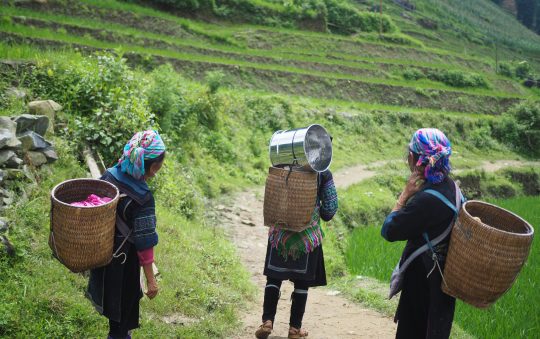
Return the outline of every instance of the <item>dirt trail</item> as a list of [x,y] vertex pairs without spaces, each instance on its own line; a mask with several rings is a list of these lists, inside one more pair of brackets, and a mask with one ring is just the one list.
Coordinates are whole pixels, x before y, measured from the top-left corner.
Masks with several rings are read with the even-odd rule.
[[[262,187],[237,194],[229,206],[218,206],[219,213],[223,220],[223,225],[237,247],[241,260],[251,274],[253,281],[259,289],[256,301],[249,305],[248,309],[242,316],[243,325],[241,331],[233,338],[254,338],[254,333],[261,321],[263,291],[265,284],[265,277],[262,273],[266,251],[267,233],[268,228],[263,226],[263,218],[262,214],[264,189]],[[319,339],[334,338],[394,338],[396,327],[391,318],[380,314],[351,301],[340,295],[338,291],[333,291],[327,288],[314,288],[309,291],[308,302],[304,319],[303,326],[310,331],[309,338]],[[375,169],[387,162],[376,162],[369,166],[359,165],[336,172],[334,176],[337,188],[345,188],[353,184],[372,177],[377,173]],[[291,282],[284,282],[275,322],[273,335],[269,338],[278,339],[287,337],[290,305],[290,298],[293,288]],[[480,168],[488,172],[497,170],[507,166],[512,166],[516,167],[530,164],[511,160],[500,160],[493,162],[484,162]]]
[[[258,188],[237,195],[231,206],[219,206],[220,213],[224,220],[225,227],[236,245],[242,262],[251,274],[253,280],[259,290],[256,300],[242,316],[243,325],[241,331],[234,338],[254,338],[254,333],[261,321],[263,291],[266,279],[262,272],[265,258],[268,228],[263,226],[263,188]],[[308,302],[304,319],[303,325],[310,333],[309,338],[319,339],[334,338],[393,338],[395,334],[395,326],[392,319],[348,300],[335,291],[325,288],[312,288],[309,292]],[[275,322],[273,335],[269,338],[278,339],[287,337],[290,305],[290,296],[294,286],[289,282],[284,282]],[[358,166],[336,174],[336,183],[340,188],[373,176],[375,172],[368,170],[366,166]]]

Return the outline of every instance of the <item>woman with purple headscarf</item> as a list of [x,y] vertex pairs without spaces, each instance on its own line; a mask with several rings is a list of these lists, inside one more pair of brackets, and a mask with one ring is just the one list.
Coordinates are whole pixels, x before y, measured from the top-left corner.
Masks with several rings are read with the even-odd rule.
[[398,324],[396,338],[449,338],[455,309],[455,299],[441,291],[442,275],[452,226],[463,199],[458,187],[449,176],[451,169],[449,160],[452,150],[450,142],[440,130],[432,128],[424,128],[415,132],[409,144],[408,161],[411,174],[403,191],[397,200],[392,211],[385,220],[381,232],[382,236],[389,241],[407,241],[401,258],[392,275],[390,298],[401,290],[401,294],[395,320]]
[[107,266],[91,270],[87,295],[94,305],[97,311],[109,319],[109,329],[108,338],[131,338],[131,330],[139,327],[139,302],[143,295],[140,282],[140,271],[142,266],[146,278],[148,289],[145,294],[151,299],[158,295],[158,286],[153,273],[154,249],[158,242],[158,236],[156,230],[155,200],[146,182],[150,178],[154,177],[161,168],[165,157],[165,146],[158,132],[151,130],[136,133],[125,146],[117,165],[108,169],[103,175],[101,179],[110,182],[116,186],[122,195],[117,207],[117,212],[113,259]]

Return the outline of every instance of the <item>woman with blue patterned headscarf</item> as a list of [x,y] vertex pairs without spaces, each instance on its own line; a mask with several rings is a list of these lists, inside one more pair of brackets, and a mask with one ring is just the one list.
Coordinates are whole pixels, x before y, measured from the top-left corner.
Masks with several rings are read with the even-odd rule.
[[108,169],[103,175],[101,179],[113,183],[120,191],[122,196],[118,204],[113,258],[110,264],[104,267],[92,270],[90,276],[88,295],[98,312],[109,319],[109,331],[108,338],[131,338],[130,331],[139,327],[139,302],[142,296],[140,281],[140,270],[142,266],[146,278],[148,289],[145,294],[151,299],[158,294],[158,285],[153,273],[154,249],[158,242],[156,228],[155,201],[146,181],[156,175],[163,163],[166,149],[162,139],[157,131],[149,130],[136,133],[125,146],[117,165]]
[[401,291],[399,303],[395,318],[398,323],[396,338],[449,338],[455,309],[455,299],[441,291],[442,276],[452,225],[463,200],[459,187],[449,177],[451,169],[449,159],[452,153],[451,143],[442,131],[434,128],[423,128],[414,133],[409,144],[408,162],[411,174],[405,187],[398,199],[392,211],[385,220],[381,232],[383,237],[389,241],[407,241],[401,259],[392,275],[390,297]]

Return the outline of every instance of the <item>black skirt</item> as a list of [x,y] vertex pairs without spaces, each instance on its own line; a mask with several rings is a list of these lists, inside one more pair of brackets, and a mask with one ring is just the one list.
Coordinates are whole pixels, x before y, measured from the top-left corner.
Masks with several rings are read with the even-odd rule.
[[294,260],[290,257],[286,259],[279,255],[276,249],[271,247],[270,241],[268,243],[264,271],[264,275],[271,278],[281,280],[301,281],[305,281],[309,287],[323,286],[327,285],[322,244],[309,253],[305,254]]
[[[139,302],[143,295],[140,284],[140,267],[136,249],[133,244],[126,242],[123,247],[122,252],[126,254],[114,259],[107,266],[91,270],[87,295],[98,312],[103,315],[116,324],[116,328],[123,332],[139,327]],[[115,238],[115,251],[119,246],[124,238],[117,235]]]

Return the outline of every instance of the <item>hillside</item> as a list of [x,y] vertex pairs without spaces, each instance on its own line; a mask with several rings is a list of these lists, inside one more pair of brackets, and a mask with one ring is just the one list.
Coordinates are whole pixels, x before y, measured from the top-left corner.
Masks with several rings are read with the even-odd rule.
[[[377,235],[364,241],[380,241],[377,230],[401,189],[407,174],[403,150],[414,129],[434,125],[450,136],[454,149],[452,164],[469,198],[502,199],[540,194],[540,87],[540,38],[490,0],[467,2],[455,0],[383,0],[383,33],[379,35],[379,1],[314,0],[305,1],[249,0],[138,1],[86,0],[0,1],[0,116],[16,116],[27,112],[29,101],[52,99],[64,107],[56,116],[54,141],[60,160],[39,170],[30,165],[15,170],[0,168],[0,187],[18,197],[12,204],[0,206],[12,226],[0,229],[0,237],[13,243],[16,255],[5,254],[0,243],[0,286],[0,334],[6,337],[102,337],[106,326],[83,297],[86,277],[69,273],[51,257],[47,243],[49,190],[59,181],[87,175],[81,151],[87,146],[107,165],[116,163],[119,151],[135,130],[153,128],[160,129],[169,151],[165,165],[151,185],[156,195],[160,240],[156,252],[163,292],[155,301],[142,301],[141,329],[134,334],[145,337],[231,338],[253,330],[242,321],[244,312],[252,316],[260,311],[252,278],[261,280],[259,269],[244,262],[261,243],[244,245],[243,230],[261,240],[267,230],[261,225],[253,226],[260,217],[261,191],[268,168],[267,142],[274,131],[321,123],[335,138],[332,171],[349,185],[340,186],[340,212],[326,227],[325,253],[329,280],[355,307],[388,322],[395,305],[384,300],[379,281],[374,289],[358,288],[357,274],[369,271],[350,258],[355,243],[364,228]],[[496,333],[500,338],[516,335],[515,327],[533,324],[519,334],[532,333],[539,320],[516,302],[524,295],[537,299],[540,294],[524,292],[522,283],[504,302],[517,311],[511,320],[500,307],[486,314],[459,306],[453,336],[463,338],[490,336],[493,322],[500,322]],[[537,261],[535,256],[525,276],[531,278]],[[369,278],[386,280],[386,273],[378,272]],[[327,323],[315,317],[309,321],[325,327]],[[317,293],[322,297],[331,292],[324,289]],[[242,199],[252,199],[243,207]],[[345,300],[343,295],[330,300]]]

